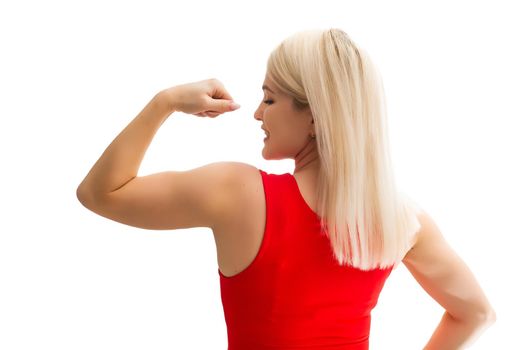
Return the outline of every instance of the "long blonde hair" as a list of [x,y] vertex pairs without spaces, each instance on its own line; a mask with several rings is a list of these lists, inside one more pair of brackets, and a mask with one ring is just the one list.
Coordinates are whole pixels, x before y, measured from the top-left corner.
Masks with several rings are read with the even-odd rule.
[[340,265],[349,265],[362,270],[383,269],[399,263],[413,244],[414,235],[420,228],[416,213],[420,209],[416,203],[397,189],[389,151],[389,143],[384,90],[380,75],[367,53],[356,45],[343,30],[333,28],[326,30],[310,30],[298,32],[282,41],[270,54],[267,64],[267,75],[279,90],[292,97],[296,108],[300,110],[309,106],[313,117],[320,163],[317,198],[322,231],[329,236],[334,256]]

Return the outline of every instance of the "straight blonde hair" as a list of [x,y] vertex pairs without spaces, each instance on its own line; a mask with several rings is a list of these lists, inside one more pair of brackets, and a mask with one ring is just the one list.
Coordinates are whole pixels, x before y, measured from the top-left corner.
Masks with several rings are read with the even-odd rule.
[[363,270],[384,269],[399,263],[411,247],[416,233],[420,227],[416,214],[421,209],[410,198],[397,190],[390,156],[385,96],[381,76],[367,53],[356,45],[343,30],[333,28],[326,30],[309,30],[296,33],[283,41],[271,52],[267,64],[267,75],[279,90],[292,97],[294,106],[299,110],[309,107],[313,117],[320,163],[317,198],[322,231],[329,237],[334,257],[340,265],[348,265]]

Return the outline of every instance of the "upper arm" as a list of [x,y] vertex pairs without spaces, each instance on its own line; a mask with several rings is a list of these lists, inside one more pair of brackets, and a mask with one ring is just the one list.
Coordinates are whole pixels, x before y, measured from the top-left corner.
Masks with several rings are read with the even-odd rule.
[[119,189],[95,199],[86,199],[89,195],[79,199],[87,208],[100,215],[121,223],[141,228],[158,230],[191,228],[196,227],[208,227],[213,228],[228,212],[231,201],[235,198],[237,169],[247,165],[239,162],[217,162],[186,171],[167,171],[134,178]]
[[454,317],[458,319],[484,319],[495,316],[494,312],[482,290],[471,271],[465,263],[447,243],[436,224],[426,212],[422,211],[418,215],[421,227],[417,234],[416,241],[414,245],[404,258],[403,262],[407,268],[424,290]]

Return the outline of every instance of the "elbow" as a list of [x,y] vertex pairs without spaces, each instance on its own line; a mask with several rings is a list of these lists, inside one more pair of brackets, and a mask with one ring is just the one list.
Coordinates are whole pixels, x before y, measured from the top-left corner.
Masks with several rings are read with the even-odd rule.
[[462,322],[466,322],[472,324],[482,325],[485,326],[489,326],[496,322],[496,313],[493,308],[489,306],[480,307],[472,310],[468,312],[465,312],[460,316],[452,314],[447,310],[448,313],[455,319]]
[[497,319],[495,310],[491,308],[485,313],[484,318],[484,323],[491,325],[496,322]]
[[79,186],[76,191],[76,196],[79,202],[83,203],[85,201],[85,197],[86,197],[85,193],[81,187],[82,186]]
[[475,314],[473,318],[476,323],[486,326],[489,326],[496,322],[496,314],[495,310],[490,307],[483,309],[483,311],[480,311]]
[[479,310],[477,314],[480,316],[478,318],[482,324],[485,324],[490,325],[496,322],[496,312],[488,302],[487,300]]
[[77,189],[76,192],[76,196],[79,202],[83,205],[87,207],[87,203],[91,202],[90,201],[91,196],[90,192],[80,185]]

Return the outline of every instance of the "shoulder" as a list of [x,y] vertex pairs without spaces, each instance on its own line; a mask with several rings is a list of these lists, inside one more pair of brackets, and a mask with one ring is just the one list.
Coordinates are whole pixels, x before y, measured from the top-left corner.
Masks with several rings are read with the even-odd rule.
[[256,180],[260,177],[259,169],[252,165],[245,163],[233,161],[224,161],[220,162],[213,163],[213,165],[220,174],[221,177],[225,184],[229,185],[235,188],[239,187],[248,182]]
[[433,264],[437,264],[449,261],[454,254],[453,250],[448,244],[443,233],[433,217],[421,208],[417,213],[417,219],[419,223],[419,228],[415,234],[412,241],[412,246],[405,256],[403,261],[406,265],[419,270],[430,269]]
[[264,200],[264,189],[260,170],[256,167],[246,163],[229,161],[214,163],[217,171],[220,173],[220,190],[212,196],[216,202],[215,228],[218,232],[235,230],[230,226],[234,223],[238,227],[239,217],[245,217],[251,213],[256,212],[261,198]]
[[222,186],[222,192],[225,197],[230,199],[223,204],[230,207],[243,201],[243,199],[249,198],[255,193],[259,191],[263,188],[260,172],[258,168],[252,165],[245,163],[233,161],[223,161],[221,162],[213,163],[213,166],[217,172],[217,176],[220,177],[220,182]]
[[[434,221],[430,215],[419,207],[417,207],[416,216],[417,220],[418,228],[413,235],[411,241],[411,247],[408,253],[414,254],[416,246],[421,250],[421,246],[426,246],[425,243],[432,236],[442,235],[438,229]],[[405,260],[409,258],[408,254],[405,256]]]

